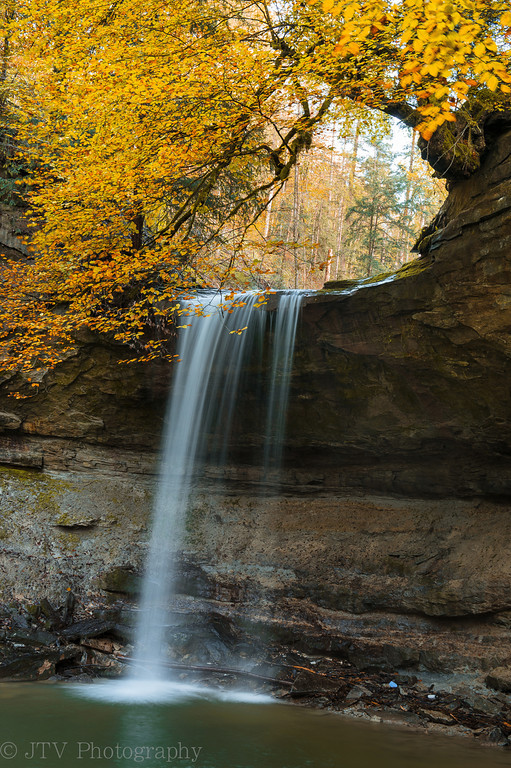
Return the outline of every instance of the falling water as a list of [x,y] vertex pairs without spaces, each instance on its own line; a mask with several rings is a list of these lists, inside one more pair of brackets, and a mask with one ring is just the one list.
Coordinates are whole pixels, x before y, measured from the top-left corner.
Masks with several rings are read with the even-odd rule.
[[[141,598],[140,618],[136,634],[136,668],[142,666],[144,677],[156,680],[164,677],[165,620],[173,592],[175,579],[175,552],[181,542],[185,516],[195,480],[204,464],[225,462],[227,446],[244,367],[252,354],[262,345],[268,312],[255,308],[259,294],[246,294],[237,297],[231,314],[222,309],[219,295],[207,294],[197,299],[202,314],[195,315],[195,305],[191,304],[178,339],[178,352],[181,362],[177,365],[167,418],[164,439],[161,473],[153,517],[153,527]],[[267,416],[267,437],[264,453],[264,467],[280,461],[294,342],[301,294],[283,294],[279,303],[274,335]]]
[[264,452],[264,475],[265,485],[270,479],[270,474],[274,481],[279,479],[280,470],[285,431],[291,372],[294,354],[294,345],[297,325],[302,296],[298,291],[292,291],[281,295],[274,324],[272,359],[270,371],[270,384],[267,413]]

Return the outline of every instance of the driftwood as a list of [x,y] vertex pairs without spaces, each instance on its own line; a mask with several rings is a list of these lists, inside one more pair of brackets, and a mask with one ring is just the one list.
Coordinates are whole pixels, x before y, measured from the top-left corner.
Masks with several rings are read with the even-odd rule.
[[[290,687],[294,684],[289,681],[278,680],[278,679],[242,670],[203,665],[188,665],[180,663],[168,662],[161,662],[167,668],[177,669],[185,671],[208,672],[223,674],[229,674],[267,682],[280,686]],[[130,657],[120,656],[116,656],[116,660],[129,663],[140,663],[139,661]]]

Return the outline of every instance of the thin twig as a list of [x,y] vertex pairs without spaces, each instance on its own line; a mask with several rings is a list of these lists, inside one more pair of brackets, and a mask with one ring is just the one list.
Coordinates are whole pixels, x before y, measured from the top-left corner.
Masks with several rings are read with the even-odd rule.
[[[179,669],[188,671],[207,672],[212,672],[224,674],[229,674],[246,677],[272,683],[281,686],[290,687],[294,684],[290,681],[284,681],[250,672],[237,669],[217,667],[202,665],[186,665],[181,663],[167,662],[163,662],[163,666],[174,669]],[[120,656],[115,657],[120,661],[130,663],[151,663],[149,662],[141,662],[130,657]]]

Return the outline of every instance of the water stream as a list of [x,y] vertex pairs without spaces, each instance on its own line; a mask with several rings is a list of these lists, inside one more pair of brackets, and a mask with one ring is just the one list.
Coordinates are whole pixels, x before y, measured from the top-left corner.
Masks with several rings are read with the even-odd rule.
[[[231,312],[224,310],[219,294],[204,294],[188,305],[189,313],[182,317],[177,349],[181,362],[177,364],[166,422],[160,478],[154,511],[152,532],[141,597],[140,618],[136,634],[135,674],[157,681],[168,676],[165,667],[165,639],[168,629],[165,619],[175,586],[176,553],[182,543],[184,520],[195,482],[204,466],[210,464],[222,467],[225,462],[235,414],[248,361],[256,355],[260,360],[269,313],[257,306],[259,294],[246,294],[236,297]],[[265,478],[270,467],[273,480],[280,464],[285,427],[286,412],[295,336],[302,294],[291,291],[280,296],[272,337],[273,346],[267,357],[271,360],[269,377],[265,443],[262,460]]]
[[278,311],[274,320],[273,346],[270,373],[270,387],[268,401],[264,451],[264,480],[269,481],[271,474],[278,483],[284,441],[291,372],[294,354],[295,339],[300,307],[303,296],[297,291],[290,291],[280,296]]

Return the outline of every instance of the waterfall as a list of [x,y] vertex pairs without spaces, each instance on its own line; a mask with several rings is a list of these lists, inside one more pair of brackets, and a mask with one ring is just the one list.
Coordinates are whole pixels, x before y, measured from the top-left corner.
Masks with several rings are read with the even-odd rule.
[[[165,621],[173,593],[175,580],[175,556],[181,542],[185,516],[195,481],[206,463],[224,464],[244,368],[263,343],[268,312],[255,307],[259,294],[243,294],[236,297],[231,313],[224,310],[219,294],[204,294],[186,305],[189,313],[182,316],[177,348],[180,361],[176,366],[164,435],[161,470],[153,516],[153,526],[142,589],[139,618],[135,639],[135,669],[141,666],[145,677],[156,680],[164,677],[165,637],[168,628]],[[294,341],[301,298],[301,294],[294,292],[280,296],[273,337],[263,465],[266,471],[270,463],[274,466],[280,462]]]
[[303,296],[297,291],[291,291],[280,296],[278,311],[274,320],[273,346],[270,373],[270,385],[268,401],[264,450],[264,480],[266,484],[271,477],[278,482],[279,478],[285,431],[291,372],[293,360],[295,339],[300,307]]

